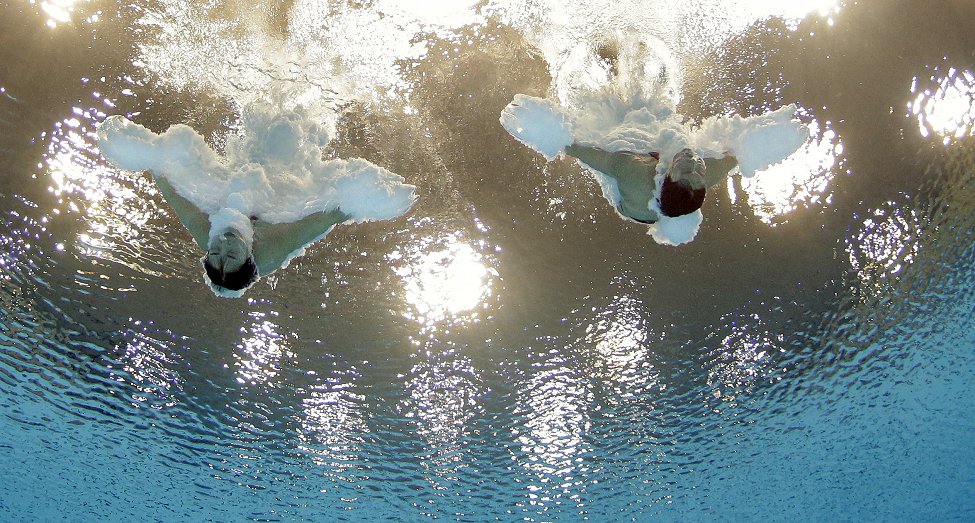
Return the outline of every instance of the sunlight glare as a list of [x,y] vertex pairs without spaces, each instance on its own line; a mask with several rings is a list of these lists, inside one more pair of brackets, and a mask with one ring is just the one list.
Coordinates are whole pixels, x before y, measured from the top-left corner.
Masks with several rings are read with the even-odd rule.
[[735,402],[738,395],[751,393],[760,383],[774,381],[774,374],[776,367],[772,358],[774,354],[783,351],[784,335],[768,331],[765,327],[765,321],[760,315],[756,314],[746,318],[739,318],[730,322],[731,332],[724,337],[710,359],[707,382],[713,396],[727,402]]
[[[47,25],[52,28],[56,27],[59,24],[65,24],[71,22],[73,14],[78,4],[90,2],[90,0],[44,0],[38,3],[42,11],[47,17]],[[38,5],[37,0],[30,0],[31,5]]]
[[146,333],[143,322],[137,320],[132,322],[132,326],[121,333],[126,342],[118,347],[123,350],[118,358],[124,373],[116,378],[127,382],[131,386],[133,404],[148,406],[157,409],[174,406],[177,402],[174,396],[181,386],[180,375],[173,368],[175,360],[170,354],[171,347],[164,342],[153,338]]
[[467,313],[476,307],[490,293],[490,282],[489,277],[492,273],[485,264],[483,256],[467,243],[462,242],[453,236],[443,249],[418,254],[416,258],[409,264],[396,270],[397,275],[405,280],[406,302],[413,307],[416,313],[409,316],[422,323],[429,325]]
[[922,89],[920,80],[916,77],[912,80],[911,93],[915,97],[908,105],[908,112],[918,119],[920,133],[925,138],[935,135],[942,137],[945,146],[955,140],[970,136],[975,132],[975,76],[971,70],[958,71],[954,68],[949,68],[947,76],[939,77],[933,75],[924,82],[934,86]]
[[248,327],[249,335],[238,344],[238,351],[235,355],[237,370],[237,383],[253,385],[270,382],[279,375],[282,358],[293,356],[283,335],[277,334],[277,326],[266,318],[267,314],[254,312],[250,315],[254,323]]
[[586,406],[593,401],[591,391],[587,390],[582,380],[566,367],[554,367],[535,374],[523,388],[532,396],[524,400],[530,409],[525,415],[524,431],[516,438],[524,457],[520,465],[537,476],[537,480],[527,485],[529,501],[533,506],[544,507],[561,503],[563,499],[572,497],[581,484],[580,478],[585,476],[589,466],[585,457],[591,449],[585,438],[590,428],[591,422]]
[[659,336],[647,331],[647,323],[643,315],[644,305],[640,299],[624,294],[617,297],[614,306],[601,311],[596,320],[586,328],[585,344],[594,347],[595,365],[594,372],[598,374],[601,382],[610,390],[615,392],[607,401],[611,403],[624,401],[633,394],[633,390],[641,390],[655,385],[657,378],[657,371],[646,371],[653,368],[648,347]]
[[417,355],[421,360],[406,376],[406,394],[400,407],[406,417],[415,421],[418,435],[426,442],[427,451],[424,461],[433,474],[426,479],[436,486],[445,480],[444,475],[453,473],[465,465],[465,450],[463,439],[470,431],[469,423],[482,411],[478,401],[483,394],[478,373],[469,359],[452,351],[435,352],[427,349],[426,354]]
[[[843,151],[843,144],[834,131],[828,128],[821,131],[819,123],[813,120],[809,125],[812,136],[819,136],[819,139],[811,139],[790,157],[750,178],[741,177],[741,186],[754,213],[765,223],[774,226],[786,221],[786,214],[802,207],[825,204],[821,200],[833,175],[833,171],[836,166]],[[731,196],[734,201],[736,196],[729,184]]]
[[920,254],[920,236],[922,229],[921,215],[913,209],[902,210],[903,206],[893,202],[888,202],[887,206],[876,210],[864,220],[860,233],[854,238],[848,241],[847,250],[851,266],[856,270],[861,282],[865,287],[880,288],[886,280],[897,277]]
[[47,189],[56,197],[57,205],[72,213],[76,212],[85,215],[89,230],[79,233],[77,246],[82,254],[122,264],[145,274],[159,274],[146,264],[139,254],[145,251],[152,239],[146,237],[147,225],[154,215],[153,209],[141,198],[139,185],[144,182],[141,174],[124,173],[106,166],[99,158],[100,154],[95,144],[94,122],[106,115],[96,109],[85,110],[75,106],[73,116],[56,123],[49,137],[50,141],[41,166],[46,168],[52,185]]

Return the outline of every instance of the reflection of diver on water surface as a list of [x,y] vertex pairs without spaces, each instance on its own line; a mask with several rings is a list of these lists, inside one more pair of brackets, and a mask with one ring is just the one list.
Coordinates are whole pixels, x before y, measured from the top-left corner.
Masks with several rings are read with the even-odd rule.
[[150,172],[164,198],[200,247],[206,251],[203,262],[207,279],[216,294],[230,297],[239,296],[258,279],[286,266],[291,259],[304,253],[306,247],[326,236],[337,224],[390,219],[405,213],[413,204],[415,187],[405,183],[402,177],[362,159],[323,161],[321,147],[330,140],[327,130],[312,122],[300,109],[279,112],[261,104],[244,110],[244,133],[229,138],[224,155],[216,154],[193,129],[177,124],[160,135],[118,116],[108,118],[98,129],[99,146],[104,156],[115,165],[126,170]]

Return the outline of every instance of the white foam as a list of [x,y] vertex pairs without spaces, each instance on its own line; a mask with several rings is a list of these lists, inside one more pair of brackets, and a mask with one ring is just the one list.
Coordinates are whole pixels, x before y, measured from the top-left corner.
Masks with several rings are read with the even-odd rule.
[[500,121],[502,125],[514,138],[538,152],[550,160],[558,156],[564,148],[573,142],[573,124],[571,118],[552,101],[520,94],[517,94],[501,114]]
[[795,119],[797,109],[796,105],[789,105],[769,113],[743,118],[737,115],[726,116],[713,116],[703,121],[701,125],[693,130],[692,136],[698,153],[707,157],[717,157],[721,154],[728,152],[737,158],[742,176],[750,177],[782,161],[790,156],[809,139],[809,130]]
[[668,217],[662,214],[659,221],[653,224],[648,227],[648,233],[658,244],[676,246],[691,242],[695,238],[700,226],[703,221],[703,213],[698,209],[692,213],[676,217]]
[[224,298],[239,298],[256,283],[256,280],[244,288],[237,290],[233,290],[218,286],[214,284],[207,277],[206,280],[210,289],[216,296]]
[[318,125],[301,108],[279,111],[267,104],[253,104],[243,111],[241,132],[228,138],[224,153],[220,155],[207,145],[203,137],[185,125],[175,125],[159,135],[120,116],[109,117],[98,127],[98,144],[105,158],[120,168],[133,171],[148,170],[167,179],[179,194],[211,216],[224,208],[232,209],[247,217],[255,216],[270,223],[294,222],[314,213],[340,209],[357,222],[388,219],[404,214],[413,205],[415,187],[406,183],[402,177],[363,159],[343,159],[323,160],[322,148],[330,139],[327,127]]

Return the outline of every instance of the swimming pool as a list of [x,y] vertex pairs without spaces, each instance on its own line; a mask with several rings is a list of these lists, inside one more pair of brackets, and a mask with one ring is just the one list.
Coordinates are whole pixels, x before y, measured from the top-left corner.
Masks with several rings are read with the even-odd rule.
[[[776,520],[970,520],[975,512],[974,383],[975,247],[974,36],[975,7],[968,2],[713,2],[675,8],[669,3],[458,2],[442,9],[405,2],[137,2],[22,1],[5,4],[0,22],[0,453],[3,521],[519,521]],[[155,131],[186,122],[218,146],[237,120],[236,105],[272,89],[339,117],[329,155],[364,158],[401,175],[418,187],[419,203],[404,219],[342,227],[239,299],[217,298],[203,283],[198,251],[146,174],[113,170],[95,149],[94,126],[110,114],[124,114]],[[787,163],[708,195],[701,231],[693,242],[676,248],[654,244],[642,226],[626,224],[602,200],[595,182],[570,161],[546,162],[507,136],[497,117],[516,93],[567,99],[605,80],[633,41],[666,56],[668,67],[654,69],[681,87],[681,112],[695,119],[726,113],[752,114],[795,102],[814,137]]]

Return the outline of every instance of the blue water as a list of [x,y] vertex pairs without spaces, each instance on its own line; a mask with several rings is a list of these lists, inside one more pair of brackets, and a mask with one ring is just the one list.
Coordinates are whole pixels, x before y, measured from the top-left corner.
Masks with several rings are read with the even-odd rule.
[[[137,51],[162,37],[144,27],[130,34],[119,29],[147,13],[165,12],[166,2],[121,6],[79,3],[70,21],[51,28],[41,7],[26,1],[1,7],[0,79],[0,518],[5,521],[457,521],[971,520],[975,515],[975,290],[975,145],[972,134],[971,6],[965,2],[842,5],[830,15],[754,20],[709,52],[707,42],[674,45],[686,69],[684,111],[700,117],[724,110],[755,111],[794,102],[817,127],[802,189],[777,199],[741,184],[710,196],[697,240],[677,249],[655,245],[642,228],[622,223],[600,198],[595,184],[571,162],[547,164],[506,136],[496,117],[515,92],[543,95],[553,76],[528,37],[531,26],[497,22],[424,35],[430,51],[402,68],[412,112],[401,112],[396,99],[350,110],[340,124],[334,154],[366,157],[422,188],[417,208],[402,220],[340,228],[293,263],[236,300],[218,299],[204,286],[195,246],[144,174],[109,170],[89,134],[102,113],[133,112],[152,130],[187,122],[217,142],[235,117],[227,92],[163,78]],[[705,80],[694,72],[701,63],[722,74]],[[281,30],[298,34],[295,10]]]

